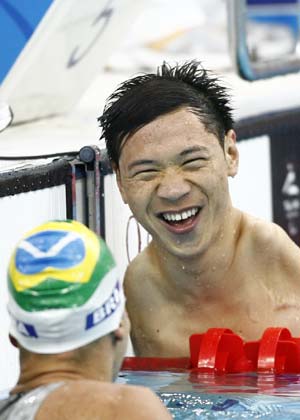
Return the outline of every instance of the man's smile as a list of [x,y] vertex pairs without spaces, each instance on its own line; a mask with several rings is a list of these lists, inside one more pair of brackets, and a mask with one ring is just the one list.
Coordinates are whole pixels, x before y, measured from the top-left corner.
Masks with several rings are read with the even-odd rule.
[[157,215],[167,226],[170,231],[174,233],[187,233],[193,229],[197,222],[199,213],[200,213],[202,207],[196,206],[190,208],[179,211],[174,211],[162,212]]

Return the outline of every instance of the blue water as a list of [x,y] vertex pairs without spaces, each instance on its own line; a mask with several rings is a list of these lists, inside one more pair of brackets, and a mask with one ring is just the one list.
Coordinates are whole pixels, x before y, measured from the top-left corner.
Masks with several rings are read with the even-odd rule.
[[176,420],[189,419],[271,419],[275,420],[280,419],[289,420],[300,419],[300,375],[242,374],[230,374],[224,375],[204,374],[192,375],[188,373],[174,372],[130,372],[124,371],[119,374],[118,382],[123,383],[148,386],[155,391]]

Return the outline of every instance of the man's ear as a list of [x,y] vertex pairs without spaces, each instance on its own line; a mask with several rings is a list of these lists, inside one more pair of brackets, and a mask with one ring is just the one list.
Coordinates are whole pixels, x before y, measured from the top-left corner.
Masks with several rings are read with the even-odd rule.
[[116,341],[121,340],[126,337],[129,333],[130,329],[130,323],[128,315],[126,311],[127,310],[125,310],[123,315],[119,326],[118,329],[113,332]]
[[113,165],[113,169],[116,175],[117,184],[123,200],[124,204],[127,204],[126,194],[124,190],[121,176],[119,167],[118,167],[115,165]]
[[225,157],[227,164],[228,171],[227,172],[228,176],[234,177],[237,174],[239,161],[239,155],[236,143],[236,135],[235,131],[231,129],[227,133],[225,137],[224,144],[224,149]]
[[19,348],[19,345],[17,340],[10,334],[9,333],[9,338],[10,342],[14,347]]

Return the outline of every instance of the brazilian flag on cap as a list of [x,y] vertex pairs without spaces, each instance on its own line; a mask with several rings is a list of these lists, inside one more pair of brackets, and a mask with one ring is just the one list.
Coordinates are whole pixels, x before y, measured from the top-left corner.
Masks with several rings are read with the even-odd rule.
[[9,263],[8,274],[8,283],[11,295],[22,309],[29,312],[78,307],[85,304],[92,295],[108,272],[115,267],[115,261],[110,251],[102,239],[80,222],[70,220],[68,221],[54,221],[48,222],[31,231],[18,243]]

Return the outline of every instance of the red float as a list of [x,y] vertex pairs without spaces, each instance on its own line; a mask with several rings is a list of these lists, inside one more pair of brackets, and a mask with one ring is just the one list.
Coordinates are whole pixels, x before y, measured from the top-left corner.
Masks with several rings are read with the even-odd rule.
[[123,363],[122,370],[129,370],[161,371],[166,370],[187,370],[193,373],[212,372],[220,374],[225,373],[236,373],[249,372],[272,373],[278,374],[287,373],[300,373],[300,338],[293,337],[287,328],[272,327],[265,330],[260,340],[256,341],[244,342],[241,337],[233,332],[229,329],[221,328],[209,328],[205,334],[193,334],[190,338],[190,358],[156,358],[126,357]]

